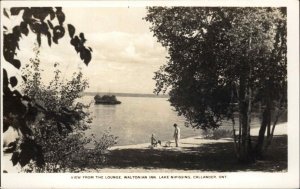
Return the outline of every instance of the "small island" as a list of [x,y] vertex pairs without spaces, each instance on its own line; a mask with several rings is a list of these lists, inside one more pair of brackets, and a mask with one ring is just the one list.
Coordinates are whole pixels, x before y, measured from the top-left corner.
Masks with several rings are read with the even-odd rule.
[[95,104],[101,104],[112,105],[121,104],[121,101],[118,101],[115,95],[103,95],[101,98],[101,96],[97,94],[94,98],[95,102]]

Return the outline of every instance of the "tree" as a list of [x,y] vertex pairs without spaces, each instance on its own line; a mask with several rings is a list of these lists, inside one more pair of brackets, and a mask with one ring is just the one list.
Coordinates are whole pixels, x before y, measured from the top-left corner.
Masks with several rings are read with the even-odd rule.
[[[167,48],[169,55],[167,64],[162,66],[155,74],[156,86],[155,93],[169,91],[171,105],[174,106],[179,115],[184,115],[192,127],[204,129],[211,128],[218,128],[224,119],[231,119],[234,123],[234,115],[237,110],[239,117],[239,129],[238,136],[234,133],[235,149],[239,160],[243,162],[251,162],[254,157],[251,143],[250,128],[251,116],[253,104],[260,102],[264,104],[269,99],[273,102],[284,102],[286,91],[286,17],[285,8],[250,8],[192,7],[150,7],[145,19],[152,24],[150,29],[161,44]],[[273,107],[268,105],[264,110],[271,111]],[[265,137],[262,129],[260,137]],[[263,114],[266,120],[267,115]]]
[[[98,160],[104,157],[103,156],[102,152],[115,143],[115,137],[106,133],[110,138],[102,139],[104,138],[97,139],[85,136],[85,131],[90,128],[90,124],[92,120],[88,111],[89,106],[78,101],[83,91],[88,87],[88,83],[81,72],[73,74],[72,80],[63,80],[59,68],[59,63],[55,63],[55,76],[48,86],[42,82],[39,56],[39,52],[38,48],[35,48],[36,57],[34,59],[30,59],[30,63],[22,71],[23,75],[27,75],[27,81],[22,84],[22,93],[27,96],[33,101],[47,108],[47,114],[41,113],[37,116],[37,118],[27,123],[30,127],[32,131],[32,135],[37,144],[41,146],[44,155],[45,165],[41,167],[37,166],[35,162],[31,162],[25,171],[44,172],[70,172],[77,171],[82,168],[76,161],[78,156],[83,157],[83,158],[91,154],[86,150],[86,146],[90,143],[96,143],[95,147],[92,151],[100,152],[93,157],[99,163],[103,163]],[[52,112],[64,112],[63,117],[54,117],[47,115]],[[15,152],[12,159],[14,160],[18,159],[19,153]],[[108,143],[105,145],[96,145],[104,142]],[[89,159],[84,159],[85,163],[89,163]],[[62,126],[67,123],[68,125]]]
[[[14,7],[7,11],[6,7],[3,11],[4,16],[10,18],[20,16],[22,20],[19,25],[14,26],[11,30],[5,25],[3,27],[3,55],[5,60],[4,64],[12,64],[16,69],[20,69],[22,63],[16,57],[16,49],[19,49],[19,42],[22,37],[27,36],[31,32],[36,35],[38,45],[41,45],[41,37],[46,36],[48,41],[48,45],[51,46],[52,42],[57,44],[59,40],[65,35],[65,15],[63,12],[61,7]],[[26,123],[35,119],[39,112],[47,113],[47,110],[41,105],[37,103],[32,104],[32,99],[27,96],[22,94],[15,88],[19,82],[15,75],[9,76],[6,70],[3,68],[3,132],[7,131],[9,127],[13,127],[19,131],[24,139],[15,150],[17,159],[13,159],[14,164],[18,163],[22,166],[26,165],[31,160],[35,160],[40,167],[44,164],[42,147],[35,142],[32,138],[32,130]],[[87,66],[90,61],[92,48],[84,46],[86,40],[83,33],[75,36],[75,29],[73,25],[69,24],[67,26],[71,44],[80,55],[80,57]],[[56,117],[63,116],[62,112],[52,112],[47,115],[49,116]],[[23,74],[22,78],[25,82],[27,79]],[[54,25],[56,20],[58,24]],[[67,122],[64,126],[68,126]],[[17,152],[16,149],[20,149]]]

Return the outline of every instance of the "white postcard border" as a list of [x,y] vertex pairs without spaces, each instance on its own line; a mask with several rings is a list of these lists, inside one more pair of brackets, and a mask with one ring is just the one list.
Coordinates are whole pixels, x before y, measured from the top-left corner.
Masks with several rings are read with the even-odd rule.
[[[79,173],[41,174],[11,173],[1,174],[1,184],[3,188],[160,188],[164,187],[173,188],[251,188],[297,188],[299,185],[299,2],[295,0],[287,1],[232,1],[217,1],[211,0],[207,1],[17,1],[1,1],[1,7],[18,6],[54,6],[81,7],[133,7],[154,6],[164,5],[165,6],[277,6],[287,6],[288,38],[288,172],[278,173],[250,172],[236,172],[232,173],[228,172],[223,173],[217,172],[181,173]],[[159,176],[196,176],[209,175],[219,177],[224,176],[227,178],[207,179],[159,179]],[[108,179],[112,176],[125,176],[123,175],[134,176],[156,176],[156,179]],[[103,179],[73,179],[73,176],[90,176],[99,177],[103,176]],[[1,161],[3,157],[3,153],[1,149]],[[3,55],[0,60],[3,62]],[[3,164],[0,168],[2,172]],[[1,8],[1,17],[3,11]],[[1,129],[2,127],[2,119],[1,121]]]

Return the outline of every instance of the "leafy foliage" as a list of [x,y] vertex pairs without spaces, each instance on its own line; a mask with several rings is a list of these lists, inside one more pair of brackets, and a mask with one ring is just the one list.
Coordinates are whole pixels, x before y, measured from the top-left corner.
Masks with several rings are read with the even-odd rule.
[[[72,79],[68,81],[62,80],[61,72],[59,70],[59,64],[55,63],[55,76],[49,85],[45,86],[42,81],[39,57],[39,50],[35,49],[36,53],[36,57],[30,60],[30,64],[23,70],[23,75],[28,75],[27,82],[23,82],[23,94],[29,97],[34,102],[46,107],[46,113],[39,113],[36,119],[31,120],[28,124],[30,126],[35,142],[40,146],[44,156],[45,166],[39,166],[36,162],[32,162],[26,167],[25,171],[30,172],[58,172],[75,171],[83,167],[78,166],[76,163],[77,156],[84,157],[92,154],[84,154],[88,151],[85,149],[86,145],[92,142],[97,144],[94,151],[100,152],[93,158],[97,160],[103,158],[101,153],[109,147],[115,144],[115,137],[107,133],[99,140],[94,137],[89,138],[85,136],[85,131],[90,128],[90,123],[93,121],[88,112],[89,105],[86,105],[78,101],[80,95],[88,86],[87,80],[83,79],[82,72],[74,73]],[[23,166],[29,163],[30,158],[27,158],[25,163],[21,164]],[[15,163],[18,158],[16,154],[13,159]],[[23,154],[19,154],[20,159],[25,159],[20,157]],[[110,135],[110,138],[105,137]]]
[[73,154],[76,156],[72,157],[71,161],[73,165],[73,167],[86,168],[94,168],[102,165],[106,163],[107,159],[106,155],[110,154],[109,153],[107,149],[117,143],[117,141],[118,137],[114,136],[115,135],[110,134],[110,127],[109,129],[105,131],[100,139],[96,139],[94,134],[92,134],[91,142],[95,146],[91,149],[84,149],[79,152],[80,155],[76,154]]
[[[22,19],[19,25],[14,26],[10,32],[4,24],[3,45],[3,54],[4,58],[9,64],[13,65],[16,69],[20,69],[22,63],[16,57],[16,50],[19,49],[19,41],[24,36],[28,36],[29,32],[35,33],[38,45],[41,46],[41,37],[43,36],[47,37],[48,45],[51,46],[53,42],[57,44],[59,40],[65,35],[65,30],[64,26],[65,16],[61,7],[12,7],[10,10],[4,9],[3,15],[9,18],[20,16]],[[48,112],[44,107],[36,102],[33,104],[31,100],[28,96],[22,94],[14,88],[19,82],[15,76],[9,76],[4,68],[3,73],[3,121],[4,119],[3,132],[4,132],[11,126],[20,131],[24,138],[24,139],[20,145],[24,147],[19,149],[14,154],[14,161],[19,162],[23,167],[30,159],[38,161],[40,166],[44,162],[42,154],[41,147],[35,143],[35,141],[31,139],[32,132],[26,122],[34,120],[38,113],[39,112],[44,112],[47,116],[59,119],[69,114],[71,112],[61,112],[57,114],[53,111]],[[91,61],[91,48],[84,46],[85,41],[83,33],[75,36],[75,27],[68,23],[68,28],[71,39],[71,43],[86,65]],[[21,76],[25,82],[27,79],[25,75]],[[70,124],[65,123],[64,126],[70,128]],[[57,20],[58,25],[54,25],[54,24]],[[32,148],[27,148],[28,145]]]
[[[265,88],[262,84],[266,78],[275,77],[281,77],[277,80],[283,83],[286,76],[285,43],[283,34],[276,31],[284,32],[284,16],[279,9],[263,8],[220,8],[174,7],[170,8],[158,7],[152,7],[148,9],[148,14],[145,19],[153,24],[151,29],[163,46],[167,47],[169,55],[168,65],[164,65],[155,74],[156,86],[155,93],[166,92],[170,87],[170,101],[179,113],[183,115],[196,127],[206,128],[209,127],[217,127],[224,116],[230,117],[230,102],[237,102],[237,94],[235,90],[238,85],[241,75],[247,75],[247,70],[250,64],[253,75],[251,77],[251,86]],[[274,74],[275,69],[279,69],[281,74]],[[275,53],[281,44],[281,53]],[[251,48],[249,48],[249,39],[252,35]],[[277,56],[278,64],[273,61],[275,55]]]
[[223,119],[233,119],[233,113],[237,103],[242,132],[239,133],[242,145],[241,152],[247,156],[250,148],[250,127],[252,103],[261,103],[265,106],[268,101],[284,102],[286,98],[287,75],[286,44],[286,8],[260,8],[204,7],[150,7],[145,19],[152,24],[151,29],[161,44],[167,48],[169,55],[167,64],[162,66],[155,74],[156,86],[155,93],[169,91],[171,105],[174,106],[179,115],[184,115],[192,127],[205,129],[219,127]]
[[[163,66],[155,74],[156,86],[155,93],[166,92],[170,87],[170,101],[179,113],[184,115],[196,127],[217,127],[222,119],[222,114],[230,118],[230,102],[237,102],[236,86],[239,85],[239,78],[243,75],[247,75],[247,68],[251,63],[251,68],[253,75],[251,77],[251,85],[265,87],[260,84],[267,78],[276,75],[271,69],[277,69],[282,70],[279,75],[281,83],[286,78],[285,41],[284,35],[275,32],[284,29],[284,17],[279,9],[259,8],[203,8],[177,7],[171,8],[153,7],[148,9],[148,14],[145,19],[153,24],[151,29],[162,44],[168,48],[169,56],[168,64]],[[283,52],[275,56],[281,56],[277,65],[273,60],[278,44],[274,43],[275,37],[279,41]],[[249,38],[252,34],[251,48],[249,48]]]

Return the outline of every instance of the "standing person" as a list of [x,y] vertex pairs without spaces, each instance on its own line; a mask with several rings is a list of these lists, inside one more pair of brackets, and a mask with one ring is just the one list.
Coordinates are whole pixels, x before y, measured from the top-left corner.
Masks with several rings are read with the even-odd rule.
[[180,129],[177,125],[176,123],[173,125],[175,129],[174,130],[174,136],[176,147],[180,146],[178,145],[180,138]]
[[151,139],[151,146],[155,146],[157,143],[156,139],[154,138],[154,134],[152,134]]

